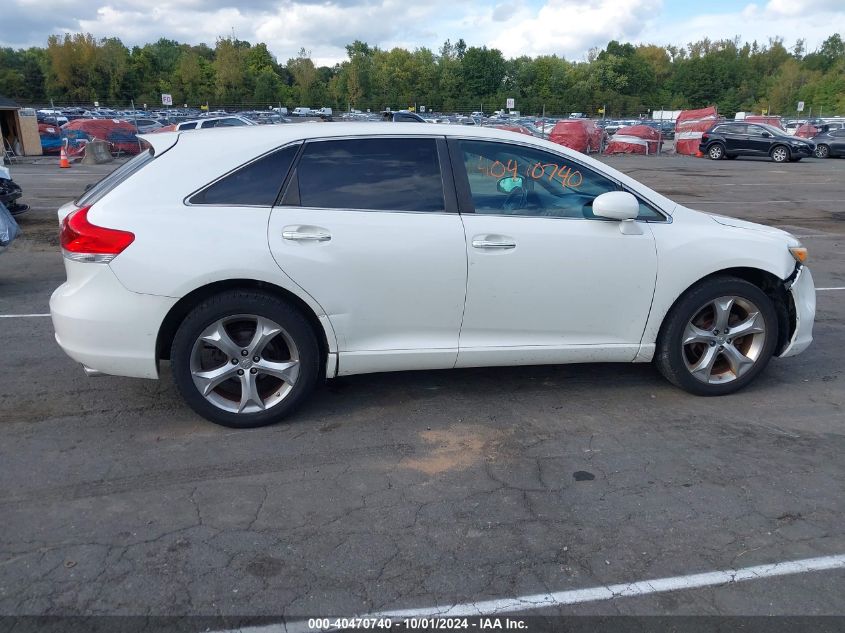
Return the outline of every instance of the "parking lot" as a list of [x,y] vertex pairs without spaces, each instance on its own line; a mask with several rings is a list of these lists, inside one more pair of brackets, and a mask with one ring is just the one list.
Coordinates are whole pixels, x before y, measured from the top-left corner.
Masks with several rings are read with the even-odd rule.
[[[708,399],[694,397],[668,384],[650,365],[568,365],[363,375],[330,381],[287,423],[245,432],[217,427],[193,414],[176,395],[166,367],[160,382],[109,377],[89,378],[55,344],[47,304],[51,291],[65,279],[54,210],[115,165],[58,168],[54,159],[12,168],[32,210],[19,218],[24,235],[0,259],[0,341],[4,369],[0,392],[0,614],[262,615],[298,617],[438,609],[591,588],[845,555],[845,161],[830,159],[779,165],[763,160],[714,161],[676,156],[625,156],[603,160],[689,207],[785,228],[807,245],[819,296],[814,344],[804,355],[772,362],[765,374],[738,395]],[[516,611],[533,614],[642,615],[833,615],[845,613],[845,568],[837,568],[704,586],[681,580],[675,591],[548,601]]]

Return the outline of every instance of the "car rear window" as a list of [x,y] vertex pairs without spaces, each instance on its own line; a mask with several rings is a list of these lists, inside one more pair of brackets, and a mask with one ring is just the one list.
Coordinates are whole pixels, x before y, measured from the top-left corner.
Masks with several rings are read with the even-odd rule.
[[84,193],[74,202],[76,206],[80,207],[93,205],[104,196],[141,169],[153,160],[155,156],[154,150],[151,148],[142,152],[116,169],[107,176],[99,181]]
[[200,205],[252,206],[273,206],[277,198],[299,148],[298,144],[284,147],[263,156],[241,167],[217,180],[189,198],[189,204]]
[[445,210],[442,180],[435,138],[369,138],[312,142],[306,145],[297,167],[297,180],[300,205],[304,207],[393,211],[440,212]]

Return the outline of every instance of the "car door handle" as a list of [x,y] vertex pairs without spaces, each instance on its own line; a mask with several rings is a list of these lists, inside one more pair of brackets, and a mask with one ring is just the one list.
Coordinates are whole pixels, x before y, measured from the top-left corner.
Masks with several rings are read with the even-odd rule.
[[505,240],[474,239],[473,239],[471,243],[474,248],[483,249],[512,249],[516,247],[515,241]]
[[295,241],[329,241],[331,237],[330,233],[320,232],[309,232],[293,230],[284,230],[282,234],[283,239]]

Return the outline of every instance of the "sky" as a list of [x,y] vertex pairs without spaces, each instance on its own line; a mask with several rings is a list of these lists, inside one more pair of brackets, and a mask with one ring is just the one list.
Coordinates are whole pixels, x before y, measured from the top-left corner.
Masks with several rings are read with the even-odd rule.
[[88,32],[97,37],[118,37],[128,46],[153,42],[162,37],[192,44],[203,42],[213,46],[218,37],[234,36],[255,43],[263,41],[282,64],[304,47],[318,65],[331,65],[346,58],[345,45],[358,39],[383,49],[428,47],[436,51],[445,40],[463,38],[469,46],[498,47],[506,56],[554,54],[573,60],[583,60],[592,47],[603,47],[609,41],[682,45],[706,37],[716,39],[740,37],[742,41],[766,43],[770,37],[781,36],[790,48],[799,37],[805,39],[810,52],[836,31],[845,34],[845,0],[595,0],[496,0],[460,2],[450,0],[172,0],[3,0],[0,15],[0,46],[22,47],[45,46],[48,35],[69,32]]

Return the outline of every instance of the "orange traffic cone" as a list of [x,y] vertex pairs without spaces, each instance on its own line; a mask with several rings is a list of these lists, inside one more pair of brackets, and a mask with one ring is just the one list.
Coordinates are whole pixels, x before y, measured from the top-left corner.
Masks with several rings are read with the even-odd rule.
[[66,147],[66,142],[62,146],[60,151],[60,155],[59,168],[70,168],[71,166],[67,156]]

